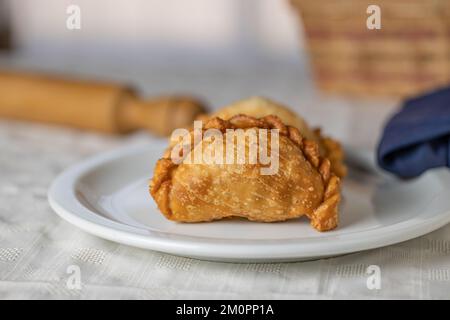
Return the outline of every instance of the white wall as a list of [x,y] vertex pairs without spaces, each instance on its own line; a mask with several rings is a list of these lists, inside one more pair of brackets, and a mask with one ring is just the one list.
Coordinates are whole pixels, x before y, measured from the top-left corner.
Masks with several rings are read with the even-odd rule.
[[[219,59],[253,59],[257,57],[270,57],[274,59],[291,59],[297,56],[300,49],[298,22],[291,9],[288,0],[92,0],[7,0],[11,6],[14,32],[17,46],[25,53],[52,55],[73,55],[90,57],[152,60],[167,59],[214,60]],[[66,9],[69,4],[78,4],[81,9],[81,30],[67,30],[65,21],[67,17]]]

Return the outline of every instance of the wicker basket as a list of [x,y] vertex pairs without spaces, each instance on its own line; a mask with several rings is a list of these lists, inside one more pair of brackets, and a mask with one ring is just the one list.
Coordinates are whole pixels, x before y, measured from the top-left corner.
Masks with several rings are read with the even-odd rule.
[[[302,19],[315,76],[318,86],[326,92],[343,93],[355,95],[408,96],[450,83],[450,0],[379,0],[375,1],[359,0],[291,0]],[[366,28],[367,8],[371,4],[378,4],[381,9],[381,30],[370,30]]]

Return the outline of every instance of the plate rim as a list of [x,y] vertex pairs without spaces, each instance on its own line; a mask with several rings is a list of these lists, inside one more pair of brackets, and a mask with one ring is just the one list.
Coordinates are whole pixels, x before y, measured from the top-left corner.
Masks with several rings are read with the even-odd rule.
[[[287,260],[291,261],[340,255],[383,247],[415,238],[436,230],[450,222],[450,209],[418,223],[417,217],[379,228],[331,236],[327,239],[338,237],[340,241],[329,241],[326,246],[314,239],[310,242],[291,239],[246,239],[242,240],[230,239],[211,239],[187,235],[173,234],[169,237],[161,236],[162,232],[150,231],[148,235],[139,234],[118,229],[116,225],[122,224],[99,215],[82,204],[75,195],[75,187],[80,178],[89,172],[108,162],[147,151],[149,147],[162,147],[166,144],[158,142],[146,143],[121,147],[117,149],[92,156],[72,166],[60,173],[52,183],[48,191],[48,200],[51,208],[63,219],[86,232],[111,241],[141,248],[178,255],[217,261],[280,261]],[[355,244],[354,237],[364,232],[364,237],[358,237],[359,241]],[[109,225],[101,224],[102,220],[107,220]],[[368,156],[360,153],[359,157],[367,158]],[[350,147],[349,152],[359,152]],[[434,174],[443,169],[434,169]],[[380,237],[380,228],[385,232]]]

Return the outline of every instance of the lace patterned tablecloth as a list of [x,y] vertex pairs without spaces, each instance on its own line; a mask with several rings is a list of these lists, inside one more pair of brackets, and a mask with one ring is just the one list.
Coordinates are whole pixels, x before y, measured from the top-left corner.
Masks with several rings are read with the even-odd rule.
[[[68,166],[94,154],[127,144],[138,143],[151,138],[142,133],[123,138],[113,137],[48,126],[4,121],[0,121],[0,299],[25,298],[77,299],[130,298],[156,299],[197,298],[250,299],[299,298],[450,298],[450,225],[420,238],[387,247],[324,260],[298,263],[254,264],[234,264],[201,261],[133,248],[104,240],[88,234],[60,219],[49,207],[46,196],[48,186],[58,173]],[[360,146],[373,147],[383,120],[388,111],[377,108],[349,105],[341,101],[323,101],[316,105],[306,99],[303,110],[307,118],[327,128],[329,132],[348,143]],[[217,105],[234,100],[234,95],[223,93],[223,78],[215,82],[198,80],[192,89],[201,90],[216,98]],[[367,286],[367,268],[370,264],[380,266],[382,288],[371,290]],[[268,83],[267,90],[277,88],[271,93],[287,97],[287,101],[298,101],[295,86],[272,86]],[[81,289],[68,285],[71,272],[70,266],[79,266],[81,274]],[[231,86],[228,90],[235,90],[244,95],[253,92],[253,88],[241,89],[250,80],[239,83],[229,82]],[[210,91],[201,86],[216,86]],[[181,77],[179,85],[188,77]]]

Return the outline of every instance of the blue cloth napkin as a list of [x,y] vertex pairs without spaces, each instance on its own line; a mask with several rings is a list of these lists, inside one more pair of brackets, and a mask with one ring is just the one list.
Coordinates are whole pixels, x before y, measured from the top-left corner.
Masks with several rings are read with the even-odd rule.
[[428,169],[445,166],[450,167],[450,87],[449,87],[406,101],[399,112],[392,117],[387,123],[378,147],[377,154],[377,160],[380,167],[402,178],[411,178],[419,175]]

